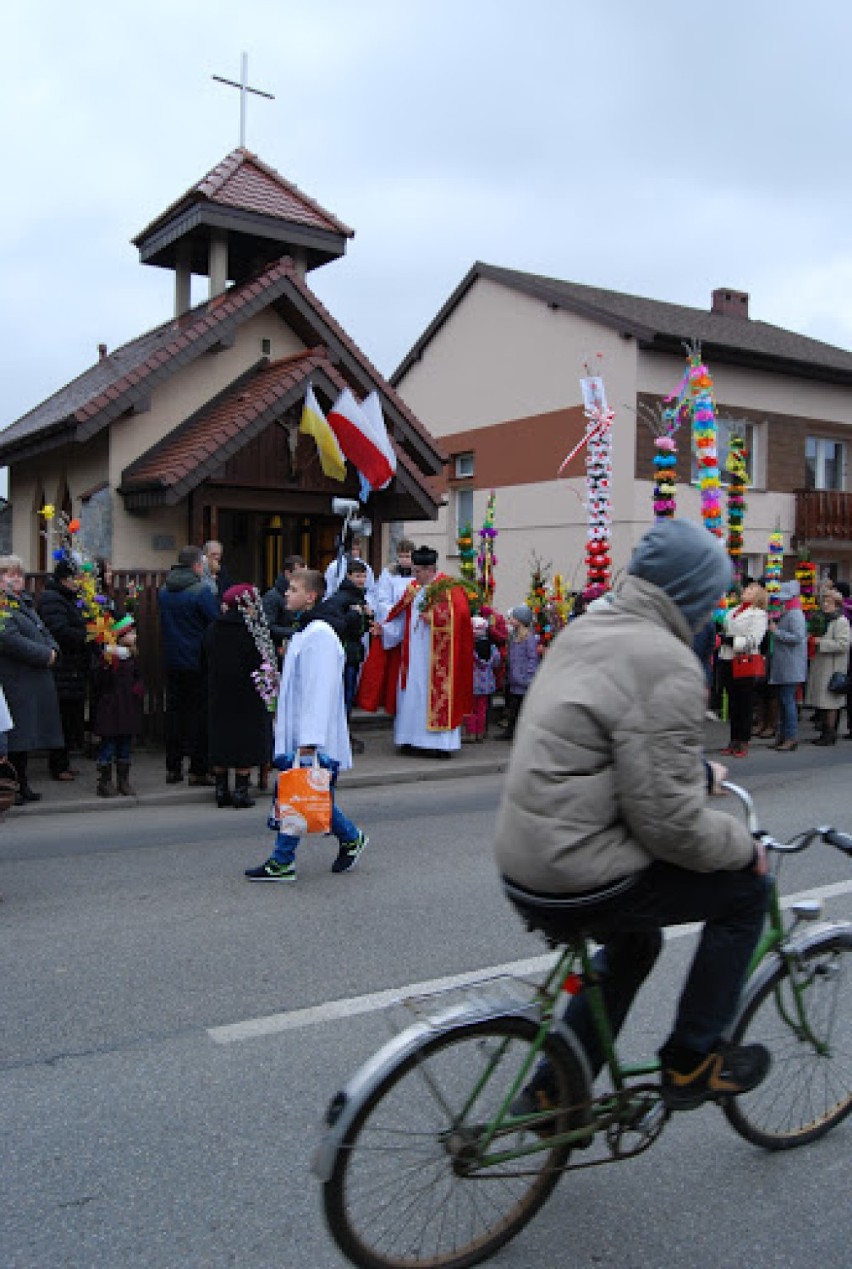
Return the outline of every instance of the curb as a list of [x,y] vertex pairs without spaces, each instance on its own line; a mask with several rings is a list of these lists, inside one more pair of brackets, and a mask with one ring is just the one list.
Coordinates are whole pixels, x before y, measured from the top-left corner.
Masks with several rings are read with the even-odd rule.
[[[90,812],[203,804],[212,806],[212,787],[175,788],[170,792],[143,793],[132,797],[109,798],[89,797],[63,803],[40,802],[12,808],[9,814],[15,818]],[[342,773],[338,783],[340,790],[359,789],[394,784],[429,782],[451,779],[463,779],[470,776],[504,773],[508,765],[508,756],[498,758],[439,763],[433,760],[429,768],[414,764],[393,769],[358,773],[354,768]],[[258,800],[271,796],[271,792],[262,792],[252,789]]]

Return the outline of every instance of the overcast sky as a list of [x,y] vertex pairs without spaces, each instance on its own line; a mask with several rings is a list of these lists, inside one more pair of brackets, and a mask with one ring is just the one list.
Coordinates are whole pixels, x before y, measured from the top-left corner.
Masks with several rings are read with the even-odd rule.
[[6,426],[95,361],[100,341],[112,349],[172,315],[172,273],[141,265],[129,239],[239,143],[239,94],[212,82],[212,73],[238,79],[241,52],[248,52],[250,83],[275,94],[275,102],[249,99],[247,147],[356,230],[345,258],[310,275],[311,285],[384,374],[389,374],[475,260],[703,307],[718,284],[750,291],[751,315],[847,347],[852,346],[852,255],[850,201],[852,7],[843,0],[718,0],[702,5],[676,0],[166,0],[26,0],[11,0],[2,21],[4,55],[0,91],[5,156],[0,219],[2,274],[0,426]]

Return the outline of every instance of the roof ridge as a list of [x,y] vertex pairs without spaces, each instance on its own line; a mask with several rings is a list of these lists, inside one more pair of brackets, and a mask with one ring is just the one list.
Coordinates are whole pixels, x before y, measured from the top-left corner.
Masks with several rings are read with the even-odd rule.
[[431,449],[435,449],[435,441],[394,387],[350,336],[294,267],[290,267],[291,280],[303,294],[316,313],[323,319],[355,358],[373,381],[375,386],[380,387],[388,399],[418,435],[429,444]]
[[[146,358],[128,374],[134,374],[137,382],[144,379],[166,361],[170,360],[177,350],[175,344],[192,340],[194,330],[204,322],[218,325],[231,316],[238,301],[253,288],[262,282],[263,288],[275,280],[276,270],[281,273],[290,272],[293,266],[292,260],[285,255],[253,278],[232,287],[216,298],[220,302],[214,307],[204,306],[206,311],[199,311],[196,320],[175,332],[175,337]],[[73,417],[80,423],[92,413],[92,404],[108,392],[121,394],[128,386],[126,374],[121,376],[108,387],[87,400],[73,412]]]
[[[321,217],[331,222],[337,230],[352,238],[355,231],[298,186],[246,148],[238,147],[213,169],[193,188],[212,201],[216,201],[216,195],[222,193],[230,181],[247,165],[253,166],[264,175],[300,201]],[[210,188],[204,187],[210,181]]]

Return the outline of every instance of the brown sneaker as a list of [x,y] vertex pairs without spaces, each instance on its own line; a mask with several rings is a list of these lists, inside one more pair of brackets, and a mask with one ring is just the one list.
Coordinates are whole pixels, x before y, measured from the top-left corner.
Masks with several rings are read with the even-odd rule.
[[702,1058],[689,1069],[681,1069],[683,1064],[676,1061],[668,1064],[663,1053],[662,1098],[668,1110],[685,1110],[697,1108],[708,1100],[717,1100],[751,1091],[765,1079],[771,1064],[770,1053],[762,1044],[741,1046],[720,1046]]

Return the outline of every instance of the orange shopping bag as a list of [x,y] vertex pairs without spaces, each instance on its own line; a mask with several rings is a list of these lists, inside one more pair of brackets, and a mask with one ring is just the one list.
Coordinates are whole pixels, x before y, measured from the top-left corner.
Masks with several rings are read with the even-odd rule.
[[315,753],[312,765],[305,767],[298,765],[299,757],[297,752],[294,765],[291,769],[278,773],[273,815],[280,832],[292,836],[300,836],[306,833],[329,833],[331,826],[332,805],[331,792],[331,771],[321,766]]

